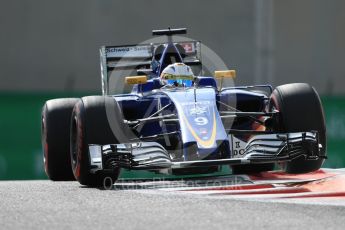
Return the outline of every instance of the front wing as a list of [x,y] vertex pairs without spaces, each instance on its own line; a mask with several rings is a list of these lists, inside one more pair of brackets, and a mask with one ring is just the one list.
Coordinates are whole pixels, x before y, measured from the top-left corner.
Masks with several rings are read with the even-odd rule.
[[220,159],[206,160],[184,161],[176,162],[172,160],[169,153],[163,146],[156,142],[140,142],[120,144],[96,145],[89,145],[91,172],[93,173],[104,170],[113,170],[118,167],[134,170],[156,170],[182,168],[200,167],[229,164],[230,165],[272,163],[288,161],[298,158],[303,157],[308,160],[315,160],[326,157],[320,155],[320,151],[323,147],[318,141],[318,136],[317,132],[297,132],[295,133],[281,133],[256,135],[249,139],[245,147],[243,156],[239,158],[231,158],[231,157]]

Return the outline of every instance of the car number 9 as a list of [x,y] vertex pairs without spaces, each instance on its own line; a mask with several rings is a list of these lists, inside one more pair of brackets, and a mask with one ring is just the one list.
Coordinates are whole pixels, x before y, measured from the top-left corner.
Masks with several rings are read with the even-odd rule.
[[208,119],[205,117],[198,117],[194,119],[195,123],[200,126],[202,126],[208,124]]

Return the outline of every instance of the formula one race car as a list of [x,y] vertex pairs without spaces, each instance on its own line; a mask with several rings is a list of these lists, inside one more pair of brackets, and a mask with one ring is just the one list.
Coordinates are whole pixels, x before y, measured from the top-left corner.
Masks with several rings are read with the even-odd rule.
[[296,83],[278,86],[274,91],[270,85],[240,86],[225,86],[224,82],[235,77],[236,72],[232,70],[218,70],[206,77],[202,69],[200,42],[194,40],[173,42],[173,35],[186,33],[186,29],[153,30],[153,35],[166,36],[167,42],[124,46],[105,46],[100,49],[103,96],[89,96],[81,98],[67,98],[50,100],[45,103],[42,113],[42,140],[45,170],[50,180],[78,180],[81,184],[91,186],[102,186],[107,180],[113,183],[117,180],[121,168],[132,170],[147,170],[178,175],[210,173],[217,172],[221,165],[229,165],[235,174],[260,172],[272,170],[278,165],[288,173],[305,173],[319,169],[326,158],[326,132],[324,114],[318,94],[313,87],[303,83]]

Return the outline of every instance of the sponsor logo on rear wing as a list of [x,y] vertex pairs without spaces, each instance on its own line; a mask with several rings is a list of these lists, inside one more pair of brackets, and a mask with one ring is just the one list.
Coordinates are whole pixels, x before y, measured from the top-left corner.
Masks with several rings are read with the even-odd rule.
[[152,50],[150,45],[136,45],[138,46],[134,46],[114,47],[106,47],[105,49],[107,59],[108,58],[148,58],[152,57]]
[[[150,58],[153,56],[153,52],[156,48],[157,47],[161,45],[165,45],[162,43],[158,43],[156,44],[132,45],[117,47],[105,47],[106,58]],[[184,50],[187,55],[191,55],[195,54],[197,50],[196,45],[197,41],[191,41],[189,42],[181,42],[175,43],[182,46]]]

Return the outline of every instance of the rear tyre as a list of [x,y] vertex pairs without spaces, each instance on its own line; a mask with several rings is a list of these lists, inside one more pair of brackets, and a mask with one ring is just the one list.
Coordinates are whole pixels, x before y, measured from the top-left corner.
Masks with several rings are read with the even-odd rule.
[[[278,86],[273,92],[270,99],[270,109],[277,109],[280,113],[276,121],[274,121],[273,130],[280,132],[295,132],[314,131],[318,131],[319,139],[319,143],[322,144],[321,155],[326,156],[326,130],[324,113],[320,99],[315,89],[309,85],[304,83],[292,83],[294,84],[289,84]],[[301,157],[290,162],[284,163],[284,170],[288,173],[296,174],[299,173],[305,173],[317,170],[322,166],[324,159],[320,159],[315,161],[309,161]]]
[[56,181],[74,180],[74,178],[71,167],[69,150],[70,148],[69,136],[70,128],[70,119],[74,105],[79,100],[76,98],[65,98],[61,99],[55,99],[47,101],[43,107],[41,119],[41,138],[43,151],[43,155],[45,171],[49,179]]
[[[75,177],[82,185],[86,185],[92,187],[109,187],[116,181],[120,172],[120,168],[114,164],[111,172],[98,172],[94,174],[90,172],[90,160],[88,148],[88,144],[97,144],[101,145],[108,144],[114,144],[126,142],[130,142],[129,138],[133,137],[128,126],[123,123],[123,117],[119,106],[115,99],[111,97],[97,96],[91,96],[87,97],[84,97],[75,104],[71,119],[71,134],[70,139],[71,145],[70,154],[73,173]],[[111,124],[114,126],[112,130]]]

